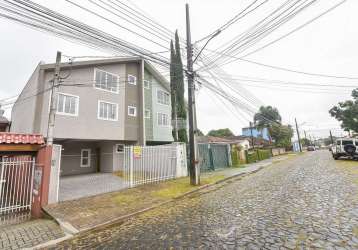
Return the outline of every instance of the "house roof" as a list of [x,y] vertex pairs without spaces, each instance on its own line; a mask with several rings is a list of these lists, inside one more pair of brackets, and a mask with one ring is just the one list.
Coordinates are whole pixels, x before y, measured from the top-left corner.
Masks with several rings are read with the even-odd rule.
[[[226,137],[226,139],[229,139],[234,141],[235,140],[247,140],[251,143],[250,144],[252,143],[251,138],[250,136],[238,135],[240,136],[236,136]],[[270,143],[269,141],[262,138],[260,138],[254,137],[254,141],[255,145],[265,145]]]
[[0,116],[0,124],[9,124],[9,120],[5,117],[4,116]]
[[231,141],[227,139],[219,137],[209,136],[198,136],[197,138],[197,142],[200,143],[230,143]]
[[0,144],[35,144],[39,145],[44,144],[44,139],[42,135],[36,134],[24,134],[14,133],[4,132],[0,132]]

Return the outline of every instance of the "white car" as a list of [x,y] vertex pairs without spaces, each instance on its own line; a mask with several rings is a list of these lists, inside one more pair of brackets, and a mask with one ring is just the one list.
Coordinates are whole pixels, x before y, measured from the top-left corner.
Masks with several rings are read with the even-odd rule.
[[333,158],[336,160],[340,158],[340,157],[357,158],[358,158],[358,152],[357,148],[358,144],[358,139],[352,138],[340,138],[342,139],[337,139],[335,143],[333,144],[331,149]]

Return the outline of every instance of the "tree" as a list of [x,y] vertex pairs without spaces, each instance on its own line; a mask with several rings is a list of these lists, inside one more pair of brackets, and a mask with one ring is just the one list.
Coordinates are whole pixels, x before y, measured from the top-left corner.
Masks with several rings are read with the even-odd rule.
[[[175,120],[176,118],[175,110],[176,108],[176,92],[177,94],[176,87],[175,70],[174,66],[176,62],[176,57],[174,48],[173,43],[173,42],[171,39],[170,46],[170,53],[171,51],[170,58],[171,63],[170,66],[170,80],[171,100],[171,114],[172,120]],[[174,140],[174,141],[178,141],[177,134],[175,130],[175,128],[174,127],[172,133]]]
[[[187,142],[186,121],[187,116],[186,111],[186,106],[184,96],[184,79],[183,66],[181,56],[181,50],[179,40],[178,32],[176,30],[175,35],[175,49],[171,40],[170,46],[171,54],[170,77],[171,96],[172,106],[172,120],[178,119],[180,127],[178,129],[178,138],[176,138],[176,132],[177,131],[173,130],[173,136],[176,141]],[[177,117],[175,117],[175,112],[176,110]]]
[[275,146],[288,148],[289,147],[291,146],[291,139],[294,133],[291,125],[283,125],[275,123],[271,125],[271,137],[273,138]]
[[357,88],[352,91],[351,97],[352,95],[353,99],[354,100],[347,100],[343,102],[339,102],[338,105],[335,106],[329,110],[330,115],[335,118],[339,121],[341,122],[341,127],[346,131],[352,131],[357,133],[358,131],[358,88]]
[[209,131],[208,136],[222,137],[233,136],[234,136],[233,132],[228,128],[223,128],[225,129],[221,129],[213,130]]
[[204,136],[204,133],[199,129],[196,130],[196,135],[199,136]]
[[271,106],[261,106],[259,110],[254,116],[254,122],[257,128],[257,129],[261,130],[264,128],[268,128],[268,129],[274,124],[281,124],[281,121],[282,119],[279,113],[278,109]]
[[303,146],[307,146],[311,145],[311,144],[310,140],[306,138],[303,138],[299,141],[301,141],[301,145]]

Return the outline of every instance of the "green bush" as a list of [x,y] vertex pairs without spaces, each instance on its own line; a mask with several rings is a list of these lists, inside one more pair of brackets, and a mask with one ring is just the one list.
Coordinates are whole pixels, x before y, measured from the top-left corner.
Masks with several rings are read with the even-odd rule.
[[270,150],[258,149],[254,150],[246,151],[246,161],[248,164],[267,159],[271,157],[271,153]]
[[253,163],[258,161],[258,156],[256,150],[252,150],[250,151],[246,151],[246,161],[249,165],[249,163]]
[[268,159],[271,157],[271,153],[270,150],[265,150],[259,149],[258,151],[257,149],[258,158],[259,160],[263,160]]

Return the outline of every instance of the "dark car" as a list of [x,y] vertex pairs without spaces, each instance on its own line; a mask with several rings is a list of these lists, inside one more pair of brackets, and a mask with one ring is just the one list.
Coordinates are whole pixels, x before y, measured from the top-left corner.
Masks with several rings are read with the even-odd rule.
[[307,149],[307,151],[315,151],[315,149],[316,151],[315,146],[308,146]]

